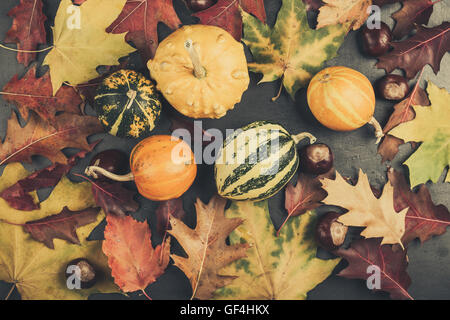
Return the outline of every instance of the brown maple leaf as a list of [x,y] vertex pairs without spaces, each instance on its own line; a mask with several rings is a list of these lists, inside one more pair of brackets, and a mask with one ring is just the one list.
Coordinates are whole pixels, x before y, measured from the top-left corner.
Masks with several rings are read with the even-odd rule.
[[199,12],[193,15],[200,19],[200,23],[206,25],[218,26],[226,30],[238,41],[240,41],[242,36],[242,18],[240,12],[240,8],[248,13],[252,14],[264,23],[266,23],[266,14],[263,0],[219,0],[216,4],[205,10]]
[[195,205],[197,214],[197,223],[195,229],[191,229],[180,220],[172,216],[168,217],[172,229],[167,232],[176,238],[187,254],[187,258],[172,254],[171,257],[174,261],[175,265],[183,271],[190,281],[193,291],[192,298],[205,299],[211,298],[215,290],[228,284],[236,277],[217,274],[221,269],[234,261],[246,256],[248,244],[227,245],[226,240],[230,233],[240,225],[244,221],[238,218],[234,218],[230,219],[225,217],[224,210],[226,203],[225,199],[215,196],[210,201],[207,205],[203,203],[198,199]]
[[317,29],[330,25],[343,24],[349,23],[350,27],[354,30],[359,29],[367,19],[369,15],[368,9],[372,4],[372,0],[323,0],[324,4],[319,10]]
[[131,41],[136,46],[145,62],[154,57],[158,43],[157,26],[159,22],[164,22],[170,29],[177,29],[181,23],[173,7],[172,0],[128,0],[118,18],[107,28],[107,32],[117,34],[127,32],[126,41]]
[[30,110],[34,111],[43,119],[47,121],[51,124],[55,119],[56,114],[63,111],[68,113],[79,114],[81,113],[80,105],[83,103],[78,93],[71,86],[64,86],[60,88],[54,97],[49,71],[39,78],[36,78],[36,64],[20,79],[17,74],[4,86],[2,94],[4,99],[15,104],[20,114],[23,119],[28,119]]
[[170,244],[170,237],[162,244],[153,248],[151,241],[151,232],[147,222],[139,222],[135,220],[130,216],[120,217],[116,215],[107,215],[107,225],[104,232],[105,238],[103,245],[103,251],[108,258],[108,263],[110,267],[116,284],[125,292],[130,292],[141,291],[148,297],[145,292],[145,288],[163,274],[169,262]]
[[402,238],[402,242],[406,247],[414,238],[419,238],[422,243],[428,240],[433,236],[441,235],[446,232],[447,227],[450,226],[450,211],[443,205],[434,205],[430,194],[426,186],[422,184],[416,193],[412,191],[404,176],[391,168],[388,172],[388,178],[394,188],[394,207],[397,212],[409,207],[405,219],[405,232]]
[[19,4],[7,13],[9,16],[13,17],[13,22],[9,31],[7,32],[5,40],[6,43],[17,43],[17,49],[23,51],[17,53],[17,61],[27,66],[36,58],[37,53],[33,52],[22,52],[25,51],[35,51],[39,44],[46,44],[46,33],[44,23],[47,19],[43,12],[43,5],[42,0],[20,0]]
[[68,164],[68,159],[61,150],[67,148],[75,148],[83,150],[92,150],[87,141],[87,137],[93,134],[103,132],[103,128],[97,118],[93,116],[82,116],[66,113],[61,114],[55,117],[55,121],[51,127],[34,113],[30,113],[30,117],[28,123],[22,128],[17,119],[17,117],[14,112],[7,124],[8,127],[5,140],[0,146],[0,165],[12,162],[22,161],[31,163],[33,155],[41,155],[47,158],[54,163]]

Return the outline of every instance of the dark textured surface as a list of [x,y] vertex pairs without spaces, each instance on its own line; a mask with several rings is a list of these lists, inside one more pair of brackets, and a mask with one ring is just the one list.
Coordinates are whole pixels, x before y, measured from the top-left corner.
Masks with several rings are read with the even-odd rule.
[[[292,133],[308,131],[315,135],[320,141],[329,145],[334,152],[336,168],[341,174],[356,177],[359,167],[368,174],[371,183],[378,187],[382,187],[386,181],[386,165],[401,169],[401,163],[412,153],[409,145],[402,146],[400,152],[392,163],[382,164],[380,156],[376,152],[376,147],[372,129],[366,126],[355,131],[347,133],[334,132],[323,127],[314,118],[307,107],[305,90],[300,90],[296,96],[296,101],[292,101],[285,90],[276,102],[271,102],[279,87],[279,82],[257,85],[260,75],[251,74],[251,83],[249,89],[245,92],[241,103],[220,120],[203,120],[203,128],[217,128],[223,131],[228,128],[237,128],[256,120],[270,120],[278,122],[284,126]],[[408,251],[410,262],[408,271],[413,281],[409,291],[415,299],[450,299],[450,232],[420,245],[417,241],[411,244]],[[308,294],[310,299],[388,299],[387,294],[379,293],[373,294],[368,291],[364,281],[343,279],[333,275]],[[385,73],[374,67],[376,60],[364,57],[360,51],[356,32],[351,32],[340,49],[338,57],[328,62],[328,65],[343,65],[356,69],[363,73],[373,82]],[[170,265],[166,273],[146,290],[155,299],[186,299],[190,297],[190,286],[188,281],[180,270]],[[194,201],[198,197],[207,202],[214,191],[213,175],[211,166],[201,165],[195,184],[183,197],[187,215],[186,222],[192,226],[195,220]],[[17,73],[21,76],[27,72],[25,68],[16,62],[16,53],[0,49],[0,61],[2,69],[0,76],[1,88]],[[104,139],[91,155],[79,163],[73,172],[81,173],[94,153],[107,149],[114,148],[129,152],[136,142],[132,142],[101,134]],[[425,88],[425,81],[431,80],[440,87],[450,88],[450,58],[447,53],[442,60],[440,73],[436,76],[428,65],[425,69],[421,86]],[[155,203],[139,197],[141,209],[133,216],[140,220],[148,218],[153,230],[153,242],[158,244],[161,240],[156,231]],[[428,184],[435,203],[450,206],[450,183]],[[4,35],[11,25],[12,19],[6,16],[7,12],[17,4],[19,0],[2,0],[0,4],[0,39],[4,40]],[[284,194],[280,193],[270,200],[270,210],[275,226],[279,227],[286,213],[283,208]],[[429,26],[434,26],[449,20],[450,8],[448,0],[436,4]],[[377,99],[375,117],[384,125],[392,111],[392,103]],[[0,135],[4,136],[6,129],[6,120],[13,109],[11,105],[0,99]],[[265,0],[269,25],[274,23],[282,0]],[[55,0],[44,0],[46,13],[49,18],[46,25],[52,25],[59,1]],[[383,7],[382,20],[392,27],[394,22],[389,15],[400,8],[400,3]],[[195,21],[183,7],[181,0],[174,0],[177,11],[183,23],[191,23]],[[170,122],[164,116],[154,133],[168,133]],[[46,167],[49,161],[37,156],[32,166],[26,166],[31,169]],[[6,296],[11,285],[0,281],[0,300]],[[102,239],[103,223],[94,231],[93,238]],[[98,299],[123,298],[119,295],[93,295]],[[146,71],[137,58],[133,60],[136,70]],[[161,24],[159,29],[162,37],[168,34],[167,28]],[[41,200],[48,196],[49,190],[44,190],[39,193]],[[20,299],[16,289],[9,299]],[[131,298],[143,299],[143,297],[132,293]],[[39,55],[39,62],[43,61],[44,53]],[[47,41],[51,43],[50,33]],[[337,271],[345,265],[340,264]],[[47,69],[41,68],[41,74]],[[403,168],[403,172],[407,173],[407,169]]]

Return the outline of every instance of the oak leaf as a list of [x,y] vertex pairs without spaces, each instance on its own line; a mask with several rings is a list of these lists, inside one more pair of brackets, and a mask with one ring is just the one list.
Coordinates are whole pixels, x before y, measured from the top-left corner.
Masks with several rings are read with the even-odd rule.
[[113,182],[96,180],[91,182],[92,186],[92,192],[94,196],[96,202],[98,206],[102,208],[106,214],[114,214],[120,216],[125,216],[127,212],[134,212],[139,209],[139,205],[134,199],[136,192],[124,188],[120,182]]
[[151,238],[151,232],[147,222],[139,222],[135,220],[130,216],[120,217],[116,215],[107,215],[107,225],[104,232],[105,238],[103,245],[103,251],[108,258],[108,262],[115,282],[124,292],[130,292],[141,291],[145,293],[146,287],[157,280],[157,278],[163,274],[169,262],[170,244],[170,238],[155,248],[152,247]]
[[176,218],[182,220],[186,214],[183,208],[183,203],[182,198],[173,199],[160,202],[156,210],[157,222],[157,230],[160,235],[164,235],[166,231],[170,229],[169,219],[171,216]]
[[338,221],[348,226],[366,227],[360,234],[366,238],[382,238],[382,244],[398,244],[402,245],[401,239],[405,231],[405,218],[408,208],[405,208],[399,212],[395,211],[394,207],[393,188],[391,184],[387,183],[384,188],[382,195],[378,199],[373,193],[367,175],[360,170],[357,184],[354,186],[350,184],[337,172],[335,180],[327,179],[322,180],[323,187],[328,194],[323,201],[325,204],[339,206],[349,211],[339,217]]
[[244,221],[240,218],[225,218],[224,211],[226,200],[215,195],[207,205],[203,203],[198,199],[195,205],[197,216],[197,223],[195,229],[191,229],[180,220],[172,216],[169,217],[169,222],[172,228],[167,232],[171,235],[178,241],[189,257],[183,257],[173,254],[170,256],[174,261],[175,266],[182,270],[190,281],[193,291],[192,298],[205,299],[210,299],[217,288],[220,288],[230,283],[235,277],[224,274],[218,275],[219,270],[232,262],[245,256],[248,246],[247,244],[239,244],[227,245],[226,240],[230,233]]
[[346,24],[348,23],[353,30],[357,30],[364,24],[368,17],[370,12],[368,9],[372,4],[372,0],[322,0],[324,4],[319,10],[317,29],[332,25],[341,24]]
[[392,17],[396,22],[392,33],[395,39],[400,39],[407,35],[418,25],[427,25],[430,17],[433,11],[433,6],[434,2],[431,0],[408,0],[406,1],[402,1],[402,8],[393,14],[392,13]]
[[13,18],[13,22],[9,31],[7,32],[5,40],[6,43],[17,43],[17,49],[20,50],[17,54],[17,61],[27,66],[36,58],[37,53],[33,52],[23,52],[26,51],[36,51],[39,44],[46,44],[46,32],[44,24],[47,19],[43,11],[43,5],[42,0],[20,0],[20,3],[7,14]]

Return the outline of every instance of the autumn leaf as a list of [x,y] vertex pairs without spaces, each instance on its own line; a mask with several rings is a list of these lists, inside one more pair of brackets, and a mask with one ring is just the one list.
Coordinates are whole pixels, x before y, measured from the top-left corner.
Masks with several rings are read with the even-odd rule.
[[[93,198],[90,194],[90,183],[73,183],[64,177],[46,200],[40,203],[40,209],[32,211],[19,211],[12,208],[2,199],[0,199],[0,219],[9,223],[0,222],[0,280],[12,283],[18,290],[23,300],[63,300],[86,299],[93,293],[106,293],[119,292],[118,288],[113,283],[107,263],[107,257],[102,253],[101,241],[87,241],[88,237],[96,226],[105,218],[103,212],[97,215],[95,221],[80,227],[76,231],[80,244],[76,245],[60,239],[53,239],[54,249],[49,248],[43,244],[32,239],[21,225],[51,216],[61,211],[66,206],[73,211],[78,211],[93,207],[95,204]],[[78,258],[87,258],[98,272],[98,277],[94,287],[81,290],[72,290],[67,287],[65,275],[66,267],[69,262]],[[0,179],[0,192],[22,179],[26,178],[30,174],[19,162],[7,165]],[[38,197],[34,192],[32,197]]]
[[158,39],[157,26],[160,21],[172,29],[177,29],[181,23],[173,7],[173,0],[128,0],[119,16],[113,21],[107,29],[107,32],[115,34],[127,33],[125,39],[132,42],[139,51],[144,62],[154,57],[158,43]]
[[216,4],[207,9],[193,15],[200,18],[200,23],[206,25],[211,25],[221,27],[227,31],[238,41],[240,41],[242,37],[242,18],[240,12],[241,9],[248,13],[253,15],[263,23],[266,24],[266,14],[263,0],[219,0]]
[[20,114],[23,119],[28,119],[30,109],[39,115],[42,119],[48,121],[50,125],[55,119],[55,115],[59,112],[64,112],[76,114],[82,113],[80,107],[82,101],[78,93],[71,86],[64,86],[59,89],[54,97],[49,73],[47,71],[41,78],[36,78],[36,65],[33,65],[21,80],[17,74],[5,85],[2,92],[3,98],[7,101],[15,104]]
[[157,230],[160,235],[164,235],[166,231],[170,229],[169,218],[171,216],[181,220],[184,218],[185,214],[183,207],[183,202],[181,198],[172,199],[160,202],[156,210],[157,222]]
[[106,214],[113,214],[119,216],[125,216],[127,212],[134,212],[139,209],[139,205],[134,199],[136,192],[124,188],[120,182],[112,182],[96,180],[97,181],[91,181],[92,187],[92,191],[97,205],[101,207]]
[[385,69],[388,74],[397,68],[403,69],[407,78],[411,80],[424,66],[428,64],[432,67],[433,71],[437,74],[440,68],[440,62],[446,52],[450,50],[450,22],[445,22],[438,26],[430,28],[419,26],[416,33],[413,36],[402,41],[391,42],[393,50],[380,57],[379,62],[375,65],[379,68]]
[[201,144],[204,148],[215,140],[215,136],[210,134],[209,132],[203,129],[201,121],[188,119],[182,117],[176,114],[172,111],[169,116],[171,123],[170,129],[172,133],[178,130],[187,130],[192,138],[190,145],[193,150],[195,144]]
[[54,163],[68,164],[68,160],[61,150],[65,148],[75,148],[85,150],[92,150],[87,141],[87,137],[93,134],[103,132],[103,129],[97,118],[93,116],[82,116],[65,113],[59,115],[55,117],[55,121],[51,127],[32,112],[30,115],[30,119],[23,129],[19,124],[14,112],[8,122],[8,127],[5,140],[0,147],[0,165],[12,162],[22,161],[31,163],[31,156],[36,155],[41,155],[47,158]]
[[394,251],[390,245],[381,245],[381,239],[360,239],[352,242],[350,249],[339,248],[335,253],[349,262],[348,267],[341,271],[338,275],[339,276],[351,279],[361,279],[372,285],[377,284],[370,280],[371,275],[376,276],[378,271],[380,276],[379,283],[379,287],[368,288],[375,291],[384,291],[389,292],[391,299],[407,299],[414,300],[407,290],[412,282],[406,271],[408,264],[407,254],[405,250],[398,250]]
[[[96,68],[101,65],[117,65],[119,57],[124,57],[135,50],[125,42],[125,34],[109,34],[104,31],[114,21],[124,6],[126,0],[105,0],[87,1],[78,7],[79,14],[69,8],[74,7],[71,0],[61,0],[55,19],[55,24],[52,29],[54,42],[53,47],[44,60],[43,65],[49,65],[53,91],[54,95],[65,81],[74,86],[88,81],[98,76]],[[80,16],[80,26],[76,25],[75,14]]]
[[146,287],[157,280],[157,278],[163,274],[169,262],[170,240],[169,238],[162,244],[153,249],[151,241],[151,232],[147,222],[139,222],[135,220],[130,216],[120,217],[116,215],[107,215],[107,225],[104,232],[105,238],[103,245],[103,251],[108,257],[108,261],[115,283],[125,292],[130,292],[141,291],[147,296],[145,292]]
[[171,256],[176,266],[185,273],[191,284],[193,292],[191,298],[206,299],[210,299],[216,289],[220,288],[230,283],[236,277],[225,274],[218,275],[219,270],[232,262],[245,256],[248,246],[247,244],[239,244],[227,245],[226,240],[230,233],[244,221],[239,218],[225,218],[224,211],[226,200],[218,196],[214,196],[207,205],[203,203],[198,199],[195,205],[197,216],[197,223],[195,229],[191,229],[180,220],[172,216],[169,217],[169,222],[172,228],[168,231],[182,246],[188,257],[183,257],[173,254]]
[[338,206],[347,209],[348,212],[340,216],[338,221],[348,226],[366,227],[360,234],[366,238],[382,238],[382,244],[398,244],[402,245],[401,239],[405,231],[405,217],[408,207],[397,213],[394,208],[393,189],[392,185],[388,182],[385,186],[382,195],[378,198],[374,196],[367,175],[360,170],[357,184],[354,186],[350,184],[337,172],[335,180],[327,179],[322,180],[323,187],[328,194],[323,201],[325,204]]
[[372,4],[372,0],[323,0],[324,5],[320,7],[319,11],[317,29],[332,25],[341,24],[346,24],[348,23],[353,30],[357,30],[364,24],[368,17],[370,12],[368,9]]
[[289,300],[306,299],[307,293],[327,278],[332,272],[341,259],[322,260],[316,257],[317,253],[317,245],[314,237],[317,218],[315,211],[309,211],[301,216],[290,219],[282,229],[278,237],[271,220],[267,201],[256,202],[248,201],[233,201],[226,213],[227,218],[244,219],[243,223],[230,234],[230,244],[235,245],[244,243],[250,246],[247,252],[247,256],[236,261],[222,269],[221,273],[236,277],[231,283],[216,291],[214,295],[214,299],[253,300]]
[[428,240],[433,236],[441,235],[446,232],[447,227],[450,226],[450,211],[443,205],[434,205],[430,193],[425,185],[421,185],[416,193],[412,191],[403,174],[392,169],[388,170],[388,178],[394,188],[394,207],[396,211],[400,211],[405,208],[409,208],[405,218],[406,223],[405,232],[402,238],[402,242],[405,246],[418,237],[422,243]]
[[9,31],[7,32],[5,40],[6,43],[17,43],[17,49],[20,50],[17,54],[17,61],[27,66],[36,58],[37,53],[25,51],[36,51],[39,44],[46,44],[46,33],[44,23],[47,19],[43,12],[43,5],[42,0],[20,0],[20,3],[9,12],[8,16],[13,17],[13,22]]
[[417,26],[423,25],[427,25],[430,17],[433,11],[433,5],[441,0],[436,1],[428,0],[408,0],[406,1],[402,1],[402,8],[393,14],[392,13],[392,17],[396,22],[392,33],[395,39],[400,39],[407,35]]
[[[418,148],[404,163],[409,167],[411,184],[412,188],[421,183],[425,183],[429,180],[437,182],[445,167],[450,164],[450,114],[449,109],[450,93],[444,88],[440,89],[430,81],[427,88],[428,97],[431,103],[431,107],[413,106],[416,116],[413,120],[401,124],[389,131],[390,134],[405,141],[423,142]],[[448,173],[445,181],[450,182],[450,176]]]
[[[429,102],[428,98],[424,90],[419,87],[420,76],[416,84],[408,97],[395,105],[394,110],[385,126],[384,125],[383,132],[385,135],[382,142],[378,145],[378,152],[382,157],[382,162],[388,161],[392,161],[398,152],[400,145],[404,144],[403,140],[388,134],[389,131],[400,124],[406,122],[413,120],[415,116],[412,105],[417,105],[428,106]],[[414,150],[416,143],[412,142]]]
[[311,29],[308,24],[305,4],[301,1],[291,0],[283,0],[283,4],[278,14],[275,26],[271,28],[243,10],[242,14],[244,26],[244,34],[243,41],[249,47],[255,61],[248,64],[250,71],[264,75],[260,83],[273,81],[281,78],[284,86],[294,100],[297,90],[307,85],[314,74],[322,68],[324,62],[334,57],[343,41],[348,29],[345,25],[328,26],[318,30]]

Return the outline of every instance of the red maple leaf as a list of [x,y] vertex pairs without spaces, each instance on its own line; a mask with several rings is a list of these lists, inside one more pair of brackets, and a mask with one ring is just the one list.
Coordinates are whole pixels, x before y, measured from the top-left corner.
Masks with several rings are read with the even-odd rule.
[[242,36],[242,18],[239,10],[239,6],[245,11],[252,14],[264,23],[266,23],[266,14],[263,0],[219,0],[215,5],[205,10],[199,12],[193,15],[200,19],[201,24],[217,26],[226,30],[238,41],[240,41]]
[[181,23],[173,7],[172,0],[128,0],[118,18],[107,28],[107,32],[114,33],[122,33],[127,32],[126,41],[132,41],[141,54],[142,58],[146,61],[153,57],[156,51],[158,44],[157,26],[159,22],[165,23],[169,28],[174,29],[178,28]]
[[[47,19],[43,12],[43,5],[42,0],[20,0],[19,4],[7,13],[13,18],[12,26],[6,35],[5,42],[8,43],[16,43],[18,50],[32,51],[36,50],[39,44],[46,44],[46,33],[44,23]],[[18,52],[17,57],[18,62],[28,66],[36,57],[37,53],[22,52]]]

